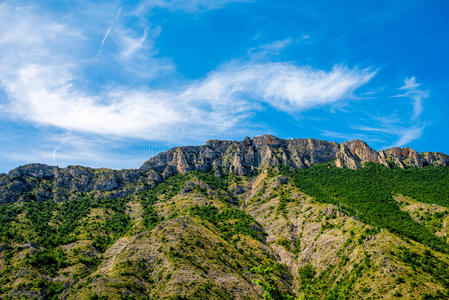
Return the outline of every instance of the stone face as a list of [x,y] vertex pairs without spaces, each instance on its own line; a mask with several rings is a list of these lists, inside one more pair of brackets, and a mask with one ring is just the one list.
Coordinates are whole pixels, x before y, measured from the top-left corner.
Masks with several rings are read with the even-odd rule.
[[97,197],[123,197],[140,190],[153,186],[168,177],[178,173],[185,173],[192,170],[211,171],[220,176],[231,173],[244,176],[251,175],[268,168],[282,165],[297,168],[307,168],[315,164],[331,162],[337,167],[355,169],[361,168],[365,162],[379,163],[388,166],[392,164],[402,168],[411,167],[423,167],[428,165],[441,166],[449,166],[449,156],[442,153],[426,152],[420,154],[409,148],[391,148],[377,152],[369,147],[365,142],[358,140],[348,141],[341,144],[313,139],[294,139],[288,140],[269,135],[263,135],[253,138],[245,137],[244,141],[209,140],[205,145],[177,147],[157,155],[146,162],[138,170],[119,170],[95,169],[78,166],[70,166],[66,168],[61,168],[38,164],[31,164],[19,167],[6,174],[0,174],[0,203],[4,203],[31,199],[42,200],[53,198],[59,201],[72,198],[82,193],[90,193]]

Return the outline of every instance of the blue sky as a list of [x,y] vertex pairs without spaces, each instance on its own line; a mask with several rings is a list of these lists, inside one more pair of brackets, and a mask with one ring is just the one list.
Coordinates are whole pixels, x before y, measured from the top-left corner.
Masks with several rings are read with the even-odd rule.
[[78,164],[95,167],[136,168],[152,155],[174,146],[202,144],[209,139],[236,139],[268,133],[285,138],[314,138],[340,142],[352,139],[362,139],[377,150],[394,146],[408,146],[420,151],[435,151],[449,153],[448,93],[449,89],[449,3],[445,1],[264,1],[203,0],[95,1],[18,1],[0,1],[0,172],[5,172],[19,165],[36,162],[62,166]]

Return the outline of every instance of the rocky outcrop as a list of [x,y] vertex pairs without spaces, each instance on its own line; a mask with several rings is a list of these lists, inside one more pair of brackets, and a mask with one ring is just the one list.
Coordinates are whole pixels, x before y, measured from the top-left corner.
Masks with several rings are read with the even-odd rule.
[[369,147],[365,142],[358,140],[351,141],[345,142],[340,145],[340,150],[337,154],[337,157],[334,164],[338,167],[342,168],[346,168],[357,169],[361,167],[362,163],[366,162],[381,163],[379,164],[389,165],[381,157],[378,153]]
[[449,164],[449,155],[439,152],[424,152],[420,154],[423,159],[424,157],[424,165],[443,165],[448,166]]
[[106,198],[111,197],[117,198],[124,197],[141,189],[148,185],[152,185],[156,181],[160,180],[160,176],[151,172],[144,173],[139,170],[121,170],[95,169],[78,166],[70,166],[66,168],[62,168],[38,164],[29,164],[15,169],[0,177],[0,203],[4,203],[13,202],[19,200],[43,200],[52,198],[58,201],[66,200],[89,193],[96,197]]
[[383,160],[390,162],[402,168],[409,166],[418,167],[423,167],[424,165],[425,159],[422,157],[414,150],[406,147],[405,148],[394,147],[386,150],[383,150],[379,152]]
[[358,140],[349,141],[341,144],[313,139],[295,139],[287,140],[268,135],[264,135],[251,139],[247,137],[242,142],[212,140],[201,146],[178,147],[159,154],[145,163],[141,168],[142,171],[155,170],[166,177],[176,173],[183,173],[192,170],[214,171],[220,173],[233,173],[239,175],[250,175],[264,168],[282,165],[298,168],[306,168],[319,163],[332,162],[336,167],[357,169],[367,162],[378,163],[388,166],[392,163],[401,168],[410,167],[422,167],[428,165],[449,165],[449,156],[439,153],[426,152],[421,155],[409,148],[393,148],[377,152],[369,147],[365,142]]
[[136,191],[141,190],[177,173],[185,173],[192,170],[207,171],[213,171],[217,175],[230,173],[243,176],[252,175],[267,168],[281,165],[297,168],[307,168],[315,164],[331,162],[336,166],[342,168],[358,169],[366,162],[378,163],[388,166],[392,164],[401,168],[412,167],[422,167],[430,165],[449,166],[449,156],[441,153],[427,152],[420,154],[409,148],[393,148],[377,152],[369,147],[365,142],[358,140],[348,141],[341,144],[313,139],[295,139],[287,140],[268,135],[251,138],[247,137],[242,141],[210,140],[205,145],[177,147],[157,155],[144,163],[140,169],[134,170],[121,170],[95,169],[78,166],[70,166],[66,168],[61,168],[37,164],[32,164],[20,167],[0,176],[0,203],[31,199],[41,200],[53,198],[59,201],[76,197],[84,193],[90,193],[96,197],[124,197]]
[[239,175],[249,175],[255,173],[258,169],[280,165],[285,165],[300,168],[309,167],[314,164],[327,162],[333,160],[340,149],[340,145],[334,142],[330,142],[312,139],[298,139],[286,140],[268,135],[264,135],[251,139],[247,137],[242,142],[230,141],[222,141],[212,140],[201,146],[178,147],[159,154],[145,163],[141,168],[142,171],[147,171],[153,169],[159,172],[165,177],[172,175],[174,173],[184,173],[190,170],[198,170],[207,171],[216,170],[223,173],[233,173]]

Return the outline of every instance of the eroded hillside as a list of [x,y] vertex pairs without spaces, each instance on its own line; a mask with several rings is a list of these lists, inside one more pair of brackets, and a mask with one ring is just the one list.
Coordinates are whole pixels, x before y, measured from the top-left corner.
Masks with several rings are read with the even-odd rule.
[[[303,298],[307,299],[406,298],[449,298],[449,257],[447,253],[445,229],[447,225],[447,187],[430,178],[436,185],[434,192],[423,195],[413,187],[436,171],[442,183],[448,178],[444,167],[425,168],[412,176],[405,170],[398,169],[383,183],[377,177],[393,170],[380,166],[368,166],[360,170],[347,170],[324,165],[302,171],[270,168],[253,176],[230,175],[217,177],[213,173],[196,171],[175,175],[147,190],[134,192],[124,198],[99,199],[93,195],[74,196],[68,201],[42,200],[19,201],[1,206],[0,281],[2,298],[119,299],[123,298],[180,299],[261,299],[268,296],[277,299]],[[406,229],[388,221],[398,216],[420,235],[412,236]],[[358,191],[367,177],[378,183],[374,190],[364,187],[367,196]],[[402,183],[407,176],[418,179],[390,189],[388,184],[397,177]],[[443,214],[441,223],[427,221],[429,213]],[[372,215],[375,208],[379,215]]]

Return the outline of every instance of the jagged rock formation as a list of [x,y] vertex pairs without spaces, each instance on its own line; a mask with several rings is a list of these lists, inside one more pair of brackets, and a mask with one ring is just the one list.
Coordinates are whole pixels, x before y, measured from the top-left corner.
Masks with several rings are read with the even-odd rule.
[[265,168],[280,165],[280,164],[297,168],[306,168],[315,164],[333,161],[335,166],[343,168],[359,169],[364,162],[380,163],[388,167],[390,162],[402,168],[409,167],[422,167],[428,165],[449,165],[449,156],[441,153],[434,153],[426,152],[421,155],[409,148],[393,148],[377,152],[369,147],[365,142],[358,140],[349,141],[341,144],[313,139],[297,139],[287,140],[268,135],[264,135],[251,139],[247,137],[242,142],[212,140],[201,146],[178,147],[159,154],[145,163],[140,169],[145,172],[152,169],[162,174],[164,178],[176,173],[184,173],[191,170],[213,171],[225,173],[233,173],[239,175],[248,175]]
[[6,174],[0,175],[0,203],[4,203],[13,202],[19,200],[41,200],[53,198],[58,201],[69,199],[72,197],[77,197],[85,193],[93,193],[96,195],[107,198],[112,197],[116,198],[123,197],[144,188],[148,184],[152,183],[151,176],[154,172],[148,172],[148,177],[143,176],[139,170],[121,170],[95,169],[78,166],[70,166],[66,168],[62,168],[38,164],[29,164],[15,169]]
[[52,167],[40,164],[32,164],[20,167],[0,176],[0,204],[30,198],[38,200],[52,198],[60,200],[68,199],[75,194],[90,193],[97,197],[123,197],[141,189],[151,186],[165,178],[178,173],[185,173],[192,170],[213,171],[218,175],[231,173],[244,176],[254,174],[269,167],[281,165],[290,166],[296,168],[306,168],[315,164],[331,162],[337,167],[344,168],[358,169],[366,162],[380,163],[386,166],[393,164],[401,168],[410,167],[421,167],[429,165],[449,166],[449,156],[442,153],[426,152],[420,154],[409,148],[393,148],[377,152],[369,147],[365,142],[358,140],[349,141],[341,144],[313,139],[295,139],[287,140],[268,135],[262,135],[252,139],[247,137],[242,141],[232,141],[212,140],[201,146],[193,146],[177,147],[157,155],[146,162],[137,170],[119,170],[95,169],[76,166],[70,166],[66,168]]

